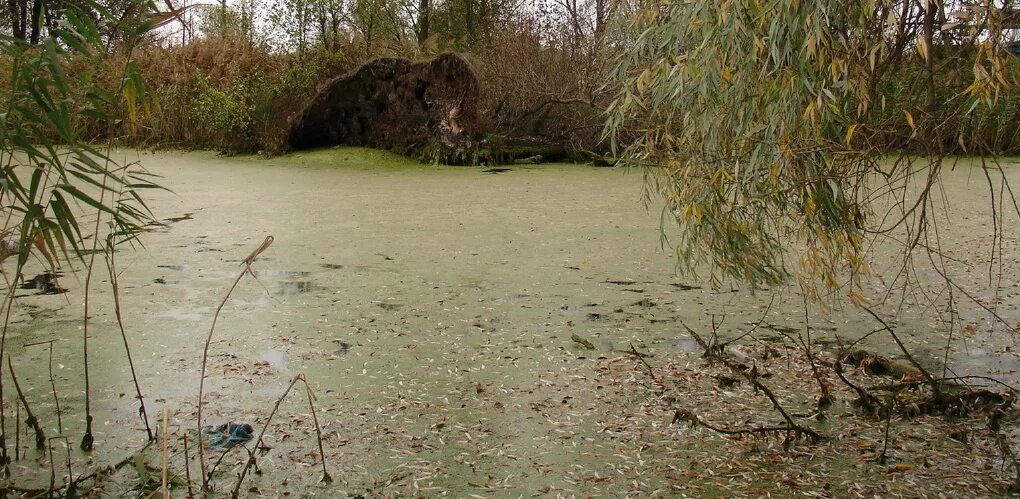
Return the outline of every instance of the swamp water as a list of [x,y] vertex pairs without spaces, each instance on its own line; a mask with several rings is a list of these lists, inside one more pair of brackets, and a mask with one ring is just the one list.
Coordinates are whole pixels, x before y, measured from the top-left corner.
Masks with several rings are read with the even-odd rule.
[[[330,150],[271,159],[217,157],[208,153],[124,153],[160,176],[171,192],[150,193],[149,203],[166,226],[143,236],[144,247],[116,254],[125,322],[152,425],[166,405],[174,434],[196,436],[195,413],[203,344],[217,307],[242,267],[241,261],[270,234],[276,242],[254,263],[258,281],[246,277],[223,307],[211,346],[203,413],[206,423],[251,422],[257,429],[295,374],[303,372],[314,389],[332,486],[317,484],[319,456],[304,390],[295,390],[283,404],[265,440],[273,449],[259,462],[264,475],[252,477],[243,490],[299,490],[310,495],[365,494],[483,495],[627,493],[639,484],[644,493],[669,487],[676,479],[668,467],[645,467],[640,437],[610,438],[615,412],[635,402],[605,395],[607,382],[592,369],[596,362],[637,349],[652,363],[671,355],[690,355],[693,345],[678,321],[707,333],[715,320],[723,337],[740,334],[761,317],[774,293],[779,298],[769,309],[762,328],[794,335],[805,328],[803,304],[795,289],[753,292],[674,276],[674,255],[660,246],[659,209],[644,210],[640,202],[642,175],[576,165],[517,166],[493,175],[480,169],[421,166],[374,152]],[[64,295],[21,293],[7,338],[19,380],[49,436],[59,435],[47,375],[47,346],[22,346],[54,339],[54,369],[66,433],[76,448],[84,427],[81,345],[84,276],[61,278]],[[89,336],[97,463],[116,462],[145,442],[105,273],[94,278]],[[946,190],[955,214],[946,231],[944,251],[955,259],[965,285],[987,285],[986,259],[992,243],[984,177],[961,166],[946,174]],[[1015,381],[1017,346],[987,315],[965,305],[962,320],[971,325],[949,362],[961,374],[991,375]],[[907,296],[897,328],[934,366],[947,333],[920,297]],[[1017,239],[1007,230],[1000,289],[976,294],[1010,323],[1017,322]],[[856,338],[876,328],[874,321],[856,310],[810,311],[814,339]],[[229,491],[244,456],[240,452],[220,465],[217,488]],[[30,459],[18,462],[22,473],[49,469]],[[889,341],[876,338],[871,346],[891,353]],[[669,459],[683,462],[684,442]],[[571,338],[575,335],[595,345],[590,351]]]

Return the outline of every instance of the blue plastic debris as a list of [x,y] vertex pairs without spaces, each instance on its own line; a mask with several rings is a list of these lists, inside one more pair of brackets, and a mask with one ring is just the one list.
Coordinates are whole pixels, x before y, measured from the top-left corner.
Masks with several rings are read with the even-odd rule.
[[207,426],[202,430],[214,450],[223,451],[230,449],[234,446],[248,441],[253,437],[254,429],[250,424],[227,423],[216,426]]

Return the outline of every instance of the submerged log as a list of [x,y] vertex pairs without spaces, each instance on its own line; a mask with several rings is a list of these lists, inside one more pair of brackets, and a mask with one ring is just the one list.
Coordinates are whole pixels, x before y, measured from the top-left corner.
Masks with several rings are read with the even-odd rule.
[[478,107],[479,87],[477,78],[469,63],[458,54],[444,53],[429,61],[416,63],[400,58],[382,58],[371,61],[352,72],[329,81],[301,112],[292,117],[287,143],[292,150],[341,145],[364,146],[388,149],[401,154],[410,154],[422,148],[437,146],[454,149],[472,148],[479,133]]

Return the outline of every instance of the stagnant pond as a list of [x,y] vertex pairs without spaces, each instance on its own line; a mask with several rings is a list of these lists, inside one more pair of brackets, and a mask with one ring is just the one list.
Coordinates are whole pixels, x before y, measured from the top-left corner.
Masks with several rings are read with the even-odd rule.
[[[722,335],[740,334],[769,308],[762,327],[781,333],[804,329],[804,306],[795,288],[755,292],[727,284],[715,290],[706,282],[674,276],[675,257],[662,243],[659,207],[642,205],[640,173],[576,165],[515,166],[493,169],[424,166],[361,150],[331,150],[270,159],[218,157],[210,153],[121,153],[157,173],[172,192],[151,193],[150,204],[167,226],[143,235],[143,247],[116,254],[125,321],[152,422],[166,405],[177,435],[193,430],[203,343],[216,309],[242,267],[241,260],[270,234],[276,241],[255,264],[258,280],[244,279],[224,306],[210,351],[205,417],[208,422],[261,422],[294,375],[304,372],[315,391],[331,473],[341,482],[330,487],[314,484],[318,459],[303,391],[291,395],[266,440],[291,452],[285,458],[271,450],[262,463],[264,483],[300,485],[310,494],[335,495],[335,491],[490,495],[504,489],[556,493],[624,493],[639,482],[652,489],[671,480],[668,470],[641,471],[640,445],[602,438],[607,413],[627,401],[605,400],[593,363],[632,349],[660,358],[693,348],[679,321],[706,332],[715,321]],[[48,347],[23,345],[54,339],[55,372],[63,413],[63,432],[77,442],[84,426],[81,346],[84,275],[64,277],[65,295],[22,294],[7,337],[19,379],[50,435],[59,435],[47,377]],[[994,268],[1005,276],[997,291],[988,285],[986,259],[993,243],[984,176],[968,165],[946,172],[945,190],[954,214],[943,230],[944,252],[955,260],[961,281],[1006,321],[1017,322],[1017,238],[1008,230]],[[122,344],[115,322],[107,275],[100,271],[91,296],[90,351],[98,462],[114,462],[145,442]],[[976,307],[963,306],[964,341],[954,346],[949,365],[961,373],[1016,379],[1015,341]],[[932,364],[940,359],[946,331],[920,296],[897,297],[888,306],[903,308],[896,326]],[[876,328],[875,322],[860,311],[810,309],[814,339],[855,338]],[[597,347],[589,352],[571,338],[576,335]],[[890,351],[888,340],[876,340],[872,347]],[[882,280],[876,278],[867,292],[881,292]],[[40,465],[25,460],[25,471]]]

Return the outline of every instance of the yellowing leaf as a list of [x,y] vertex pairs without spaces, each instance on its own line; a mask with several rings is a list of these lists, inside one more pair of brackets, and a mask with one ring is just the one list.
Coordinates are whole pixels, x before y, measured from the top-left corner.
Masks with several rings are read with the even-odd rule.
[[887,468],[888,473],[901,473],[910,471],[914,469],[913,465],[902,463],[898,463]]
[[864,295],[857,291],[851,290],[848,295],[852,302],[856,305],[860,307],[864,307],[868,304],[868,300]]

